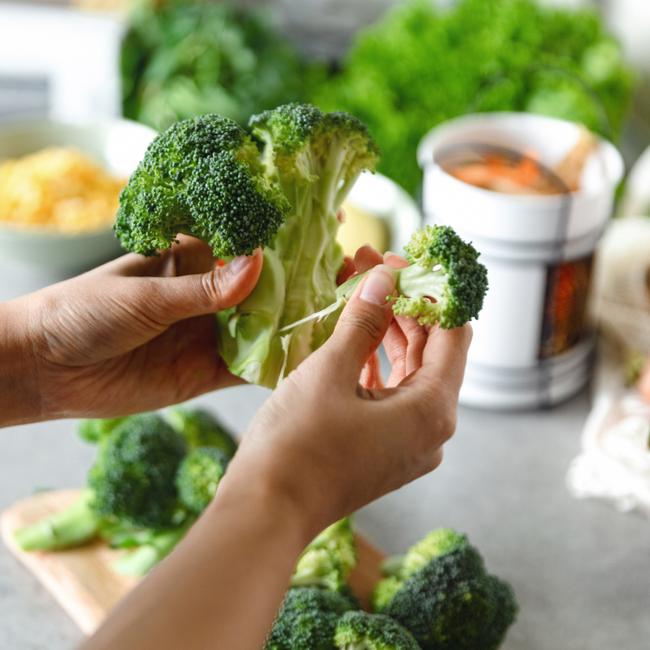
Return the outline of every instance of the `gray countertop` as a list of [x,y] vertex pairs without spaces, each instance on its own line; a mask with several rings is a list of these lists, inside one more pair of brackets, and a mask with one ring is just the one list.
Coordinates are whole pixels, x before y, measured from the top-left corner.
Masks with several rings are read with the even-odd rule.
[[[521,613],[504,646],[508,650],[643,650],[650,640],[650,523],[638,516],[620,514],[604,503],[573,500],[564,485],[567,465],[579,449],[579,435],[589,404],[585,393],[555,410],[535,413],[503,414],[461,409],[457,433],[447,446],[445,462],[437,471],[365,508],[357,517],[358,529],[387,552],[398,552],[433,527],[452,526],[468,533],[485,555],[489,568],[511,581],[521,603]],[[60,488],[81,485],[94,451],[76,437],[72,420],[8,428],[0,432],[0,509],[42,487]],[[0,647],[15,650],[69,648],[82,637],[74,624],[27,571],[2,547],[0,551]],[[256,387],[238,387],[203,397],[197,401],[218,411],[233,428],[242,431],[268,392]],[[0,287],[0,300],[26,289],[23,275],[13,273],[13,280]]]

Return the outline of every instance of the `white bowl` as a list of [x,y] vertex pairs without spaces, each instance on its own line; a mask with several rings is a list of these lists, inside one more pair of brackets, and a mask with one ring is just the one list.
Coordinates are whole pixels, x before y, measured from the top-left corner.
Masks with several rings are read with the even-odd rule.
[[[153,129],[128,120],[117,119],[105,122],[81,124],[73,124],[48,120],[18,122],[0,125],[0,160],[22,156],[50,146],[72,146],[89,155],[112,173],[126,177],[132,173],[156,133]],[[47,273],[54,280],[92,267],[120,254],[120,246],[110,226],[97,230],[72,234],[58,232],[44,228],[23,228],[6,223],[0,219],[0,255],[3,265],[10,263],[12,267],[20,266]]]
[[363,172],[352,188],[345,202],[352,205],[376,217],[385,223],[389,234],[389,249],[394,252],[401,253],[415,231],[421,227],[422,218],[417,206],[409,194],[390,178],[378,173]]

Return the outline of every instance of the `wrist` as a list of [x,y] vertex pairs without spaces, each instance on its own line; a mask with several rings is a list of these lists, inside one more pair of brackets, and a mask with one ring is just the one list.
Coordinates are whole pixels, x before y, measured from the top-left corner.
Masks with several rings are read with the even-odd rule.
[[215,509],[233,507],[246,510],[253,517],[256,512],[259,516],[271,518],[275,530],[282,531],[287,535],[289,543],[296,545],[300,552],[329,522],[324,522],[314,512],[312,508],[306,507],[304,501],[290,485],[259,464],[248,462],[248,458],[235,458],[231,463],[219,487],[217,496],[210,506]]
[[0,374],[0,426],[23,423],[42,419],[43,415],[39,391],[38,368],[34,347],[29,336],[30,329],[26,307],[21,300],[0,303],[0,366],[2,370]]

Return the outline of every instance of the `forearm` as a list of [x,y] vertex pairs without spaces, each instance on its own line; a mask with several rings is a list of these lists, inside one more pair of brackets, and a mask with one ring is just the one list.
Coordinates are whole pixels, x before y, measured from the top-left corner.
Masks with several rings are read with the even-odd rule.
[[257,650],[261,648],[287,587],[298,556],[311,534],[292,504],[275,494],[224,479],[217,498],[178,548],[137,588],[122,602],[94,637],[83,646],[85,650],[100,650],[118,648],[122,650],[227,648],[231,650]]
[[0,304],[0,427],[41,419],[42,415],[39,395],[37,366],[29,338],[30,325],[22,302],[18,300]]

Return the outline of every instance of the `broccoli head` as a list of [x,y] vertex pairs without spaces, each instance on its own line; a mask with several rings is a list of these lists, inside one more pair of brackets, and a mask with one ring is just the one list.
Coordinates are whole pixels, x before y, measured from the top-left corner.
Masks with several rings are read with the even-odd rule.
[[351,611],[344,614],[339,620],[335,631],[334,642],[337,649],[344,650],[419,650],[420,647],[408,630],[389,617],[379,614],[369,614],[362,611]]
[[468,543],[434,559],[405,581],[383,609],[382,613],[394,619],[409,630],[424,650],[495,650],[499,646],[515,617],[517,608],[514,594],[509,586],[495,577],[486,574],[482,558],[476,549]]
[[237,443],[232,435],[218,419],[208,411],[201,409],[192,409],[181,407],[177,407],[168,410],[165,415],[167,420],[175,430],[183,435],[190,450],[200,447],[213,447],[219,450],[228,458],[232,458],[237,450]]
[[88,419],[80,421],[78,431],[78,435],[84,440],[91,443],[96,443],[110,434],[116,427],[128,418],[123,417],[103,419]]
[[114,230],[127,250],[150,256],[171,246],[179,233],[192,235],[208,243],[217,257],[251,254],[255,248],[270,243],[283,220],[289,207],[280,189],[265,175],[257,146],[246,132],[233,121],[213,114],[208,114],[178,122],[156,137],[122,192]]
[[347,577],[356,564],[357,560],[356,542],[350,518],[344,518],[325,529],[305,548],[298,561],[291,582],[292,586],[314,586],[336,591],[345,589]]
[[174,516],[177,508],[176,471],[186,451],[186,443],[182,436],[172,429],[162,417],[152,412],[131,417],[114,429],[110,435],[102,441],[96,461],[88,475],[88,485],[94,493],[93,507],[96,512],[105,516],[111,516],[134,525],[153,528],[165,528],[174,524]]
[[199,447],[189,452],[182,461],[178,469],[176,480],[176,484],[180,501],[189,511],[196,515],[201,514],[213,499],[220,481],[226,469],[229,459],[223,452],[213,447]]
[[314,588],[293,588],[288,591],[265,644],[265,650],[334,650],[333,639],[338,619],[342,614],[354,608],[354,604],[343,595],[335,592]]

